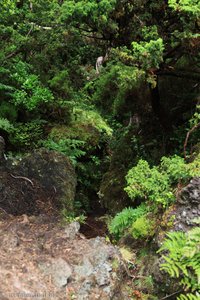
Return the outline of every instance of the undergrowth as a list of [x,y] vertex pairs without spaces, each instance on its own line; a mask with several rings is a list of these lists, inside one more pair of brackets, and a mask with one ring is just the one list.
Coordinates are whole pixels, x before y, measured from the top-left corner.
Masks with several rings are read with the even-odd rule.
[[163,252],[162,258],[166,261],[161,265],[161,269],[165,271],[172,277],[179,278],[179,283],[183,288],[184,293],[178,296],[177,300],[196,300],[200,299],[200,227],[195,227],[187,232],[171,232],[167,234],[167,236],[158,252]]

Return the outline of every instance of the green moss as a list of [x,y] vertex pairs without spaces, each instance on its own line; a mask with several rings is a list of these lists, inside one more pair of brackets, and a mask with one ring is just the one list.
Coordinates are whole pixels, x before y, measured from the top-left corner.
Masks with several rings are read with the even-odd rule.
[[191,177],[195,177],[196,175],[196,177],[200,176],[200,154],[198,154],[194,160],[194,161],[188,164],[187,167],[189,173]]
[[144,215],[140,217],[133,223],[131,229],[130,227],[130,232],[133,237],[134,238],[136,239],[152,237],[150,236],[154,235],[155,222],[154,220],[150,220],[147,215]]

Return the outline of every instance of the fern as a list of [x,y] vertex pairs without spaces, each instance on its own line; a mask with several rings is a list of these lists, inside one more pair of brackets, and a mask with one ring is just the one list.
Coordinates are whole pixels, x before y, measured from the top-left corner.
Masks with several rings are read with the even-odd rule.
[[199,300],[200,298],[200,294],[197,293],[196,295],[189,293],[185,295],[183,295],[183,294],[178,297],[177,296],[177,300]]
[[180,232],[172,232],[167,235],[167,237],[158,252],[166,252],[167,250],[168,255],[163,255],[165,262],[161,265],[161,269],[165,271],[172,277],[180,278],[181,279],[180,283],[188,293],[180,295],[177,299],[180,300],[195,300],[200,299],[200,236],[200,227],[195,227],[186,233]]
[[84,153],[87,153],[80,148],[83,147],[85,143],[86,142],[79,140],[71,139],[65,138],[67,139],[61,139],[57,142],[56,142],[51,139],[49,139],[43,142],[42,145],[51,150],[55,150],[64,154],[68,156],[75,165],[76,163],[78,158],[86,154]]
[[109,226],[109,232],[114,235],[116,239],[119,239],[123,234],[125,230],[131,226],[133,222],[134,222],[140,217],[146,213],[148,209],[147,208],[144,204],[141,204],[141,205],[134,209],[135,208],[126,208],[124,209],[113,218]]

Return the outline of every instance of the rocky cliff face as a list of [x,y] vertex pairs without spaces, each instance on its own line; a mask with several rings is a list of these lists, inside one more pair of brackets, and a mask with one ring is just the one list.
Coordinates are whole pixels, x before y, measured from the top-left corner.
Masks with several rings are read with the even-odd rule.
[[[163,223],[165,226],[161,228],[154,240],[157,249],[159,248],[167,232],[172,231],[178,231],[187,232],[197,225],[195,221],[200,217],[200,178],[193,178],[188,185],[183,188],[178,195],[176,203],[167,210],[163,217]],[[162,290],[167,293],[170,294],[176,293],[180,289],[178,281],[169,277],[169,275],[162,271],[160,271],[160,266],[163,262],[161,257],[154,254],[150,256],[153,257],[152,267],[148,271],[154,278],[156,285],[155,284],[157,293]]]

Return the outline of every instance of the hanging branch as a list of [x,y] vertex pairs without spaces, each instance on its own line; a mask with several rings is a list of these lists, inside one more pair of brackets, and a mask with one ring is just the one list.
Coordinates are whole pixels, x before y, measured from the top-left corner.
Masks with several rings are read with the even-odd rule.
[[54,28],[50,26],[42,26],[37,24],[33,22],[30,22],[31,26],[33,26],[37,29],[39,29],[50,30]]
[[184,157],[186,161],[186,149],[189,137],[190,137],[191,133],[199,127],[200,127],[200,121],[199,123],[193,126],[187,133],[184,144]]

